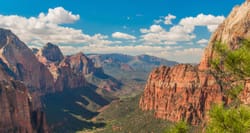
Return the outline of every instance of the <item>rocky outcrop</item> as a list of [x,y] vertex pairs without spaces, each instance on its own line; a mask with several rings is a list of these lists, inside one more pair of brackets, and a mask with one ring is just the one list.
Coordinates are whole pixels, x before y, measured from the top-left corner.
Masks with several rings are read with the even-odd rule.
[[41,50],[41,56],[45,57],[46,59],[52,62],[61,62],[59,61],[63,60],[64,57],[61,51],[58,46],[54,45],[51,43],[47,43]]
[[[38,50],[33,50],[36,54],[37,59],[47,67],[53,76],[53,77],[55,84],[55,90],[53,91],[61,91],[64,89],[81,88],[87,85],[88,84],[85,79],[85,75],[89,77],[94,76],[100,78],[100,80],[105,79],[107,79],[109,76],[105,74],[101,66],[96,66],[92,59],[89,58],[81,52],[73,55],[69,55],[64,57],[58,46],[57,46],[53,44],[49,43],[41,49],[37,51]],[[115,83],[108,80],[110,82],[103,82],[99,84],[97,85],[107,90],[112,89],[115,87],[117,87]]]
[[[213,34],[201,60],[200,64],[198,66],[184,65],[178,65],[170,68],[168,67],[161,67],[156,69],[152,71],[150,75],[139,105],[142,110],[155,110],[155,117],[173,121],[178,121],[183,119],[195,125],[202,123],[202,121],[206,119],[206,112],[210,109],[212,104],[217,103],[222,103],[228,104],[230,101],[224,93],[226,88],[222,86],[219,82],[220,80],[216,79],[216,75],[211,74],[211,67],[210,63],[214,58],[216,56],[214,50],[214,44],[218,41],[222,42],[228,45],[232,50],[238,48],[242,39],[250,39],[250,1],[248,0],[243,5],[235,7],[228,17],[218,28]],[[246,82],[245,88],[241,97],[241,98],[244,103],[250,103],[249,97],[250,95],[249,86],[249,82]]]
[[33,108],[32,103],[33,101],[31,96],[24,84],[18,81],[14,81],[10,79],[10,78],[6,73],[1,66],[0,73],[1,78],[0,85],[0,113],[1,111],[0,120],[0,132],[19,133],[45,133],[49,132],[49,130],[46,122],[45,115],[42,111]]
[[61,91],[65,89],[72,89],[85,87],[87,84],[87,83],[83,74],[74,72],[71,68],[71,63],[70,65],[69,60],[65,59],[57,66],[57,68],[58,76],[56,80],[55,85],[56,90],[60,90]]
[[13,76],[14,74],[2,60],[1,58],[0,60],[0,113],[1,111],[0,118],[0,132],[19,133],[45,133],[49,132],[49,130],[46,121],[45,114],[37,107],[41,105],[36,105],[37,103],[40,104],[40,100],[36,97],[32,97],[33,94],[31,94],[24,84],[19,81],[14,80]]
[[171,68],[163,66],[156,69],[152,71],[150,75],[143,95],[140,101],[140,106],[142,110],[155,110],[155,117],[173,121],[179,121],[183,119],[195,125],[201,123],[205,119],[206,113],[210,108],[213,103],[217,103],[228,102],[226,97],[222,89],[213,75],[206,72],[199,71],[197,66],[188,65],[184,64],[181,64]]
[[245,3],[240,6],[236,6],[232,11],[225,21],[221,24],[213,34],[206,49],[205,50],[199,66],[200,71],[201,70],[205,70],[210,68],[210,64],[211,60],[215,57],[215,53],[213,48],[215,43],[219,41],[225,44],[231,48],[232,50],[238,47],[241,40],[250,38],[250,1],[248,0]]
[[40,91],[45,92],[49,91],[54,88],[53,87],[53,80],[52,76],[46,67],[38,61],[33,53],[23,42],[19,40],[17,36],[14,35],[11,31],[3,29],[0,29],[0,53],[1,63],[9,69],[9,75],[11,72],[10,76],[17,80],[23,81],[25,85],[29,88],[30,91]]
[[99,77],[105,76],[102,67],[96,67],[92,60],[90,59],[82,53],[78,53],[74,55],[67,56],[63,56],[61,51],[58,46],[54,45],[55,44],[48,43],[48,44],[38,51],[34,53],[36,53],[37,59],[47,67],[53,76],[53,77],[55,84],[55,90],[53,91],[61,91],[64,89],[76,88],[80,88],[85,86],[88,84],[87,83],[85,79],[85,75],[90,75],[101,76]]
[[82,53],[81,52],[74,55],[68,56],[66,58],[70,64],[72,70],[73,68],[74,72],[80,73],[79,72],[83,74],[84,75],[93,74],[95,75],[102,74],[104,73],[101,67],[96,67],[94,63],[93,63],[91,59],[90,59]]

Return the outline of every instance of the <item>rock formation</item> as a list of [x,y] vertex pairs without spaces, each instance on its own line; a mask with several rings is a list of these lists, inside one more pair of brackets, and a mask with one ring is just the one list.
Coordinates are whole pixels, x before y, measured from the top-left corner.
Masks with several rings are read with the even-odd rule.
[[96,67],[94,63],[93,63],[91,59],[90,59],[82,53],[81,52],[74,55],[68,56],[67,55],[66,60],[68,60],[71,65],[71,69],[75,70],[73,71],[78,73],[79,73],[79,72],[83,74],[84,75],[93,74],[98,75],[98,73],[100,74],[104,73],[101,67]]
[[58,65],[57,70],[58,68],[58,76],[56,80],[55,85],[56,90],[60,90],[62,91],[64,89],[70,89],[81,88],[87,86],[87,83],[83,74],[74,72],[72,68],[71,70],[71,65],[67,59],[65,59]]
[[215,42],[219,41],[225,44],[231,48],[232,50],[238,47],[241,40],[250,38],[250,1],[248,0],[245,3],[240,6],[236,6],[229,15],[225,21],[221,24],[219,26],[216,31],[212,35],[208,45],[204,52],[203,56],[200,63],[199,68],[200,70],[204,70],[209,69],[210,65],[210,61],[214,58],[215,55],[213,47]]
[[[228,45],[232,50],[236,48],[240,45],[239,42],[243,39],[250,39],[250,1],[248,0],[240,6],[235,7],[228,17],[218,28],[213,34],[201,60],[200,64],[198,66],[186,65],[178,65],[170,68],[168,67],[161,67],[156,69],[152,71],[150,75],[139,105],[142,110],[155,110],[155,117],[173,121],[178,121],[183,119],[195,125],[200,124],[206,117],[206,112],[210,109],[212,104],[216,103],[220,103],[224,102],[226,104],[230,101],[224,93],[225,92],[216,78],[210,71],[211,67],[210,62],[215,56],[214,49],[213,49],[215,42],[219,41],[224,43]],[[246,83],[245,89],[241,99],[245,101],[245,103],[250,103],[249,97],[250,95],[249,87],[249,83]]]
[[46,122],[45,114],[40,110],[41,106],[39,95],[42,93],[51,91],[53,87],[53,83],[52,76],[46,67],[37,60],[35,56],[29,48],[14,35],[10,30],[0,29],[0,107],[1,116],[0,119],[0,132],[32,133],[37,132],[49,132]]
[[37,109],[33,108],[32,102],[33,102],[31,95],[28,90],[22,82],[11,80],[11,78],[4,70],[2,66],[0,66],[0,113],[1,111],[0,118],[0,132],[31,133],[45,133],[49,132],[49,130],[46,121],[45,114],[41,111]]
[[116,90],[116,88],[119,88],[119,83],[116,83],[116,81],[112,81],[109,76],[105,74],[101,66],[96,66],[92,59],[89,58],[81,52],[73,55],[63,56],[61,51],[58,46],[57,46],[53,44],[49,43],[41,49],[36,52],[35,52],[37,59],[47,67],[53,76],[53,77],[55,84],[55,90],[53,91],[61,91],[65,89],[80,88],[84,87],[88,84],[85,79],[85,76],[89,77],[93,77],[94,76],[100,79],[100,80],[96,85],[100,88],[110,91],[112,90]]
[[150,75],[143,95],[140,101],[140,105],[141,109],[146,110],[155,110],[155,117],[173,121],[178,121],[183,119],[195,125],[201,123],[205,117],[206,111],[210,109],[212,103],[228,102],[224,94],[216,80],[210,73],[204,72],[199,71],[197,67],[190,65],[181,64],[171,68],[163,66],[155,69]]
[[3,64],[8,67],[12,77],[16,80],[18,80],[23,81],[25,85],[29,88],[30,91],[36,91],[40,90],[44,92],[50,91],[53,87],[53,83],[52,76],[46,67],[38,61],[33,53],[23,42],[19,40],[17,36],[14,35],[11,31],[3,29],[0,29],[0,52],[1,64]]
[[47,43],[41,50],[41,56],[45,57],[46,59],[52,62],[61,62],[59,61],[63,60],[64,57],[61,51],[58,46],[54,45],[51,43]]
[[[83,74],[82,74],[80,70],[75,72],[74,67],[77,65],[73,64],[72,65],[72,61],[70,57],[64,57],[61,51],[58,46],[54,45],[55,44],[48,43],[41,49],[37,52],[36,53],[37,59],[48,68],[50,72],[53,76],[54,86],[54,92],[59,91],[66,89],[80,88],[86,86],[86,84],[87,84]],[[79,65],[83,65],[85,64],[81,64]],[[79,60],[76,61],[80,61],[80,58]]]

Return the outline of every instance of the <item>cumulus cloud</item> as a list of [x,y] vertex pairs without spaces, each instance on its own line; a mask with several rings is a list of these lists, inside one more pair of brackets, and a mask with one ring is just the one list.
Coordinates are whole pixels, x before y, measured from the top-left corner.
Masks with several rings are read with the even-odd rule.
[[112,34],[113,39],[114,38],[121,39],[133,40],[137,38],[136,37],[125,33],[120,32],[116,32]]
[[216,28],[217,28],[219,24],[223,22],[225,18],[224,16],[214,16],[209,14],[209,15],[200,14],[195,17],[188,17],[181,20],[179,24],[185,27],[187,27],[191,29],[194,29],[196,25],[197,26],[206,26],[207,28],[210,32],[214,32]]
[[[173,24],[172,20],[176,18],[174,15],[169,14],[164,17],[160,17],[160,20],[147,28],[140,29],[141,35],[138,37],[125,33],[119,32],[114,32],[111,36],[117,39],[122,39],[117,41],[110,40],[109,36],[97,33],[93,35],[85,34],[81,29],[77,29],[66,26],[63,25],[74,23],[80,19],[80,15],[71,12],[66,10],[62,7],[58,7],[53,9],[49,9],[47,13],[41,13],[34,17],[28,17],[30,18],[14,15],[0,15],[0,27],[10,29],[21,38],[20,39],[34,47],[38,47],[48,42],[51,42],[57,44],[69,44],[59,46],[65,54],[72,54],[79,51],[90,53],[119,53],[135,55],[142,54],[147,54],[186,63],[187,62],[198,62],[201,56],[203,49],[201,48],[190,48],[191,46],[179,45],[182,44],[189,44],[195,41],[196,36],[194,32],[196,26],[205,26],[211,32],[215,30],[219,23],[220,23],[224,20],[224,16],[217,16],[200,14],[195,17],[189,17],[181,19],[179,23]],[[203,39],[196,41],[197,44],[205,44],[209,40]],[[134,42],[130,45],[119,45],[127,41]],[[74,44],[82,44],[80,45],[72,45]],[[163,27],[159,24],[165,25]],[[117,44],[115,45],[108,45],[110,44]],[[170,45],[172,44],[179,44],[177,45]],[[166,24],[168,28],[165,28]]]
[[200,39],[202,40],[198,40],[197,43],[198,44],[207,44],[208,42],[208,40],[206,39]]
[[81,30],[68,27],[62,26],[59,24],[64,24],[73,23],[81,18],[80,17],[79,15],[72,14],[72,12],[66,10],[62,7],[58,7],[53,9],[49,9],[47,14],[43,13],[40,13],[38,17],[32,17],[28,18],[20,16],[15,15],[3,16],[5,15],[0,15],[0,27],[12,30],[12,31],[20,37],[20,39],[28,44],[44,44],[48,42],[50,42],[58,44],[76,44],[85,43],[91,45],[101,45],[114,43],[116,42],[109,41],[107,36],[99,34],[98,34],[91,36],[83,33],[83,31]]
[[148,29],[140,29],[141,33],[142,33],[141,38],[145,45],[146,44],[175,44],[178,42],[187,42],[195,38],[195,35],[191,33],[185,31],[180,27],[176,27],[178,26],[173,27],[168,31],[163,28],[159,25],[153,25]]
[[163,21],[162,17],[164,16],[160,17],[160,19],[159,19],[154,20],[155,25],[156,24],[159,24],[163,22]]
[[142,33],[156,33],[164,31],[164,29],[159,25],[153,25],[148,29],[144,29],[146,28],[140,29],[141,34]]
[[[141,34],[142,32],[141,39],[144,43],[145,44],[177,44],[178,42],[182,42],[187,43],[191,41],[196,38],[194,31],[197,25],[198,26],[205,26],[211,32],[212,32],[217,28],[220,23],[222,23],[225,18],[224,16],[217,16],[200,14],[195,17],[187,17],[180,20],[178,24],[172,25],[168,30],[164,28],[160,25],[159,24],[155,24],[151,25],[149,29],[144,28],[140,29]],[[169,14],[167,15],[169,16],[164,17],[164,23],[168,25],[172,24],[172,20],[176,18],[176,16]],[[163,21],[162,17],[160,20],[155,20],[155,23],[159,23],[163,22]],[[204,40],[202,40],[203,42],[204,44]]]
[[80,17],[77,13],[77,15],[71,14],[73,13],[66,10],[62,7],[57,7],[53,9],[49,8],[51,9],[49,9],[47,14],[43,13],[40,13],[38,17],[39,20],[41,21],[50,22],[56,24],[60,24],[73,23],[81,18]]
[[171,53],[172,54],[168,56],[173,57],[170,59],[176,60],[180,61],[178,62],[187,63],[198,63],[196,62],[200,61],[200,59],[204,50],[201,48],[187,48],[185,49],[177,50]]
[[168,14],[168,15],[164,17],[165,16],[160,16],[160,18],[155,20],[154,21],[155,24],[158,24],[163,23],[167,25],[172,25],[172,23],[173,25],[172,20],[176,19],[176,16],[172,15],[173,14]]
[[164,24],[168,25],[172,24],[172,20],[177,18],[175,17],[177,16],[175,16],[171,14],[167,14],[169,15],[165,17],[165,19]]

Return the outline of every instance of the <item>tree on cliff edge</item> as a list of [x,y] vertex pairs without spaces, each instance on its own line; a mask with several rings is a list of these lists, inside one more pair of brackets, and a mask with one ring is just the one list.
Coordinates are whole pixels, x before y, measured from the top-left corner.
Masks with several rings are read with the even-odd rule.
[[250,75],[250,41],[244,39],[239,47],[235,50],[231,50],[224,44],[217,42],[214,48],[217,55],[217,59],[214,59],[212,63],[217,73],[216,73],[219,78],[223,88],[225,88],[227,94],[230,98],[234,100],[233,104],[226,107],[219,105],[214,106],[209,113],[210,118],[208,123],[206,132],[209,133],[245,133],[250,132],[250,108],[246,105],[241,105],[240,101],[238,98],[239,93],[243,90],[244,82],[249,79]]

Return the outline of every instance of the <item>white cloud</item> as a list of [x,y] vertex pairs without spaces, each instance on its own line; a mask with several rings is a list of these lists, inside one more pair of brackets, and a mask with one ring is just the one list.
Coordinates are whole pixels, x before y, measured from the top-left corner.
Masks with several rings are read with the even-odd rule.
[[42,13],[37,17],[33,17],[27,18],[21,16],[13,15],[6,16],[2,15],[0,15],[0,27],[12,30],[14,33],[18,35],[21,40],[28,44],[38,44],[42,45],[48,42],[50,42],[58,44],[78,44],[83,43],[91,45],[101,45],[114,43],[116,42],[109,41],[107,36],[102,35],[98,34],[91,36],[83,33],[82,30],[72,28],[59,25],[62,24],[72,23],[78,20],[79,20],[80,16],[79,15],[75,15],[61,7],[58,7],[53,9],[49,9],[48,14]]
[[120,32],[116,32],[112,34],[113,39],[114,38],[121,39],[134,40],[136,39],[136,37],[125,33]]
[[165,51],[170,49],[170,47],[164,47],[156,46],[158,47],[152,46],[146,46],[142,45],[134,46],[116,46],[100,45],[98,46],[85,46],[81,47],[65,46],[60,46],[60,47],[65,54],[72,54],[76,52],[74,51],[83,51],[89,53],[119,53],[135,55],[140,54],[145,54],[153,52],[154,53],[158,53],[162,51]]
[[[81,51],[89,53],[119,53],[135,55],[142,54],[147,54],[186,63],[187,62],[199,62],[203,48],[186,48],[192,45],[182,45],[180,48],[180,44],[189,44],[193,42],[196,37],[194,33],[196,26],[203,26],[207,27],[209,31],[214,31],[218,24],[224,20],[224,16],[217,16],[200,14],[195,17],[190,17],[184,18],[177,24],[173,25],[172,21],[176,17],[170,14],[165,17],[161,17],[161,24],[168,24],[167,29],[158,24],[154,24],[147,28],[140,29],[141,33],[139,40],[135,36],[120,32],[116,32],[112,34],[112,38],[126,39],[136,44],[132,46],[120,45],[108,45],[111,44],[122,44],[124,40],[114,41],[109,40],[109,36],[100,34],[89,35],[82,32],[82,30],[69,27],[62,25],[73,23],[79,20],[80,16],[64,9],[61,7],[50,9],[49,8],[48,13],[41,13],[36,17],[32,17],[28,18],[15,15],[3,16],[5,15],[0,15],[0,27],[10,29],[21,38],[20,39],[29,44],[33,44],[32,47],[39,47],[39,44],[43,44],[50,42],[57,44],[70,44],[67,46],[59,46],[65,54],[72,54]],[[207,42],[204,38],[196,42],[199,44]],[[80,44],[83,46],[75,45],[70,45],[73,44]],[[164,44],[162,45],[153,45],[155,44]],[[177,45],[170,45],[172,44],[179,44]]]
[[[176,44],[179,42],[189,42],[196,38],[194,31],[197,25],[198,26],[205,26],[211,32],[213,32],[217,27],[225,18],[224,16],[217,16],[200,14],[195,17],[188,17],[181,19],[179,23],[175,25],[171,25],[173,26],[168,30],[156,24],[151,25],[149,29],[141,28],[143,29],[140,29],[141,34],[142,32],[141,39],[144,43],[145,44]],[[169,14],[164,19],[166,25],[172,24],[172,19],[176,19],[176,16]],[[155,20],[155,23],[159,23],[163,22],[163,18],[161,17],[160,16],[160,20]]]
[[164,29],[159,25],[153,25],[148,29],[140,29],[140,30],[143,35],[141,35],[141,38],[145,45],[146,44],[175,44],[178,42],[183,42],[190,41],[195,38],[195,35],[185,31],[184,30],[183,28],[175,26],[170,29],[170,31],[167,31]]
[[200,39],[202,40],[198,40],[197,43],[198,44],[207,44],[208,42],[208,40],[206,39]]
[[158,20],[154,20],[155,25],[156,24],[159,24],[163,22],[163,19],[156,19]]
[[209,15],[200,14],[195,17],[188,17],[181,20],[179,24],[185,27],[189,27],[190,29],[194,29],[196,25],[197,26],[206,26],[210,32],[214,32],[216,28],[217,28],[219,24],[223,22],[225,18],[224,16],[214,16],[209,14]]
[[168,15],[164,17],[165,16],[160,16],[159,19],[154,20],[154,23],[157,24],[163,23],[167,25],[172,25],[172,23],[173,25],[172,20],[176,19],[176,16],[172,15],[173,14],[168,14]]
[[165,19],[164,24],[169,25],[173,24],[172,23],[172,20],[177,18],[175,17],[177,16],[175,16],[171,14],[167,14],[169,15],[165,17]]
[[57,7],[53,9],[49,8],[51,9],[49,9],[47,14],[43,13],[40,13],[38,18],[39,18],[40,21],[51,22],[49,23],[60,24],[73,23],[81,18],[80,17],[77,13],[77,15],[71,14],[73,13],[66,10],[62,7]]
[[204,50],[203,48],[188,48],[184,49],[175,51],[168,56],[173,57],[170,59],[176,60],[180,61],[178,62],[187,63],[195,63],[199,62],[201,57]]
[[148,29],[140,29],[140,32],[143,33],[156,33],[164,31],[164,29],[159,25],[153,25]]
[[85,46],[81,47],[65,46],[60,46],[61,51],[62,50],[64,54],[72,54],[76,52],[80,52],[81,51],[85,53],[97,53],[101,54],[110,53],[119,53],[124,54],[135,55],[146,54],[162,58],[170,60],[174,60],[179,62],[182,63],[198,63],[201,57],[203,50],[202,48],[192,48],[182,49],[181,47],[177,46],[172,47],[168,46],[150,46],[146,45],[130,46],[114,46],[104,45],[101,45],[97,46]]

